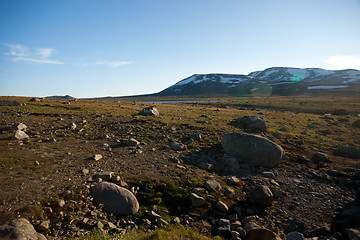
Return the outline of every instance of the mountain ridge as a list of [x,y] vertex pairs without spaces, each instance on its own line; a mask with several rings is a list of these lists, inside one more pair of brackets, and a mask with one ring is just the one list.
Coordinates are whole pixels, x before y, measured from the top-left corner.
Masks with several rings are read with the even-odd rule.
[[225,74],[221,73],[199,74],[194,74],[155,94],[157,96],[195,95],[210,94],[227,94],[232,95],[245,94],[249,94],[257,96],[264,96],[273,94],[280,95],[297,95],[311,93],[319,93],[319,89],[326,92],[334,91],[338,92],[344,92],[358,90],[360,85],[360,71],[355,69],[333,70],[329,70],[318,68],[305,68],[283,67],[272,67],[264,70],[251,72],[247,75],[241,74]]

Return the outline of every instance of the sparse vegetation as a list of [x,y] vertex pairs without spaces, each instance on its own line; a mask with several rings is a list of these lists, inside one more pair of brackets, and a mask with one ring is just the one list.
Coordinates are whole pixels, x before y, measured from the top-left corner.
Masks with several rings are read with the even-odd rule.
[[[134,188],[141,208],[137,214],[123,218],[128,221],[135,221],[140,229],[134,233],[125,229],[127,223],[114,216],[110,216],[105,220],[97,215],[93,218],[99,221],[114,221],[124,233],[114,232],[89,231],[94,227],[87,227],[81,239],[178,239],[209,239],[216,234],[218,216],[213,210],[219,201],[223,201],[234,215],[236,208],[242,209],[242,217],[254,214],[264,218],[262,222],[285,221],[283,212],[292,207],[280,199],[267,208],[259,208],[250,201],[251,184],[274,184],[266,180],[259,179],[260,170],[250,167],[247,175],[238,175],[244,178],[236,185],[228,185],[227,178],[234,172],[202,167],[200,162],[215,163],[224,161],[224,153],[220,143],[224,135],[231,132],[243,132],[234,119],[252,114],[264,118],[267,124],[267,132],[257,133],[280,145],[285,151],[285,159],[275,171],[280,172],[277,180],[284,186],[287,181],[305,176],[319,179],[314,186],[330,184],[339,198],[341,191],[346,191],[351,195],[355,195],[356,173],[360,167],[357,160],[335,155],[334,151],[339,144],[348,144],[360,148],[360,129],[351,126],[359,117],[360,102],[358,98],[318,98],[302,96],[295,98],[278,97],[260,98],[231,98],[207,99],[220,101],[197,104],[155,104],[161,115],[157,117],[136,115],[139,111],[152,104],[128,102],[80,100],[65,106],[60,99],[45,99],[41,102],[29,102],[29,98],[11,97],[0,97],[0,101],[7,99],[26,103],[26,106],[0,106],[0,129],[1,133],[0,146],[0,213],[1,225],[18,214],[38,224],[42,219],[50,219],[50,214],[44,212],[44,208],[51,207],[57,216],[61,210],[65,217],[52,217],[50,222],[67,221],[67,212],[74,212],[91,207],[90,211],[100,211],[88,198],[92,175],[104,171],[111,171],[120,176],[127,189]],[[164,229],[156,229],[142,221],[153,208],[167,222],[171,222],[178,216],[186,227],[176,224]],[[319,221],[328,223],[338,212],[325,206],[318,206],[325,217],[317,215],[304,221],[309,225]],[[215,179],[225,188],[233,188],[234,195],[225,196],[224,191],[210,192],[202,190],[208,179]],[[11,140],[14,124],[21,122],[28,126],[29,139],[21,141]],[[331,160],[323,166],[309,160],[317,152],[323,152],[331,156]],[[200,189],[196,194],[207,201],[200,207],[191,207],[190,196],[194,189]],[[336,178],[327,184],[321,176],[330,175],[332,170],[347,172],[340,176],[346,180]],[[171,150],[168,143],[174,139],[186,145],[184,152]],[[61,198],[71,203],[60,210],[55,206]],[[338,109],[346,110],[348,115],[323,115]],[[127,140],[132,137],[141,143],[136,146],[127,146]],[[305,218],[307,209],[303,209],[290,213]],[[83,227],[82,219],[75,219],[75,228]],[[196,132],[202,139],[193,140],[190,136]],[[92,158],[96,154],[101,154],[103,159],[96,161]],[[345,195],[340,204],[344,204],[348,200]],[[72,194],[63,195],[68,189]],[[70,129],[73,122],[77,128]],[[82,173],[85,168],[90,173]]]

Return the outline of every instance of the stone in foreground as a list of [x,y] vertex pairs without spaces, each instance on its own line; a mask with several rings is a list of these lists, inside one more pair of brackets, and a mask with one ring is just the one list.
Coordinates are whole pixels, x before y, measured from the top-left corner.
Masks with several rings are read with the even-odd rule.
[[0,239],[21,239],[42,240],[46,240],[45,236],[37,232],[36,231],[31,223],[27,220],[23,218],[19,218],[11,221],[1,226],[0,227]]
[[139,204],[134,194],[128,190],[113,183],[106,182],[102,182],[97,185],[93,187],[91,192],[95,203],[99,204],[100,203],[104,204],[104,205],[109,212],[120,215],[124,215],[135,214],[139,209]]
[[221,143],[225,153],[229,155],[240,159],[245,162],[258,166],[269,167],[273,167],[280,163],[284,153],[284,150],[277,144],[265,138],[260,136],[242,133],[231,133],[224,136]]

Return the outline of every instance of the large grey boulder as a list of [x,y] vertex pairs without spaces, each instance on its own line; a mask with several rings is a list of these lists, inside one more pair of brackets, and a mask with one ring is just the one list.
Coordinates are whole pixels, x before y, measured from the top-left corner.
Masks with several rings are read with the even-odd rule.
[[260,132],[265,132],[267,128],[266,123],[266,121],[262,118],[255,116],[243,116],[245,117],[241,117],[236,120],[240,127],[244,129],[247,129],[251,131]]
[[19,218],[11,221],[1,226],[0,227],[0,239],[7,240],[7,239],[18,240],[46,240],[45,236],[37,232],[36,231],[31,223],[27,220],[23,218]]
[[276,166],[281,160],[285,151],[277,144],[265,138],[260,136],[242,133],[231,133],[224,136],[221,143],[225,153],[231,156],[238,158],[243,161],[257,166],[272,167]]
[[5,101],[0,102],[0,106],[23,106],[26,104],[22,103],[18,102],[19,101],[3,100]]
[[141,110],[138,114],[138,115],[153,116],[159,116],[159,113],[156,107],[154,106],[150,106],[152,107],[147,107]]
[[128,190],[113,183],[105,182],[101,182],[92,188],[91,192],[94,202],[98,204],[102,203],[109,212],[120,215],[124,215],[135,214],[139,209],[139,204],[134,194]]

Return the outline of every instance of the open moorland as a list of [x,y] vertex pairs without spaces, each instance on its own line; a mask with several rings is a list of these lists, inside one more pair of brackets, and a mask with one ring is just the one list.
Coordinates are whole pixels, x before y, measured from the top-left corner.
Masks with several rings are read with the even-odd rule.
[[[342,98],[297,96],[299,97],[256,97],[190,99],[210,102],[192,103],[141,103],[137,101],[189,100],[185,98],[128,98],[93,100],[40,99],[33,101],[24,97],[0,97],[0,103],[9,100],[26,104],[21,106],[0,106],[0,226],[17,217],[27,218],[35,229],[49,239],[210,239],[214,238],[235,239],[350,239],[354,236],[360,236],[360,97]],[[224,137],[231,133],[244,133],[264,137],[283,149],[280,161],[272,166],[261,164],[259,159],[253,159],[256,164],[233,156],[224,149]],[[138,210],[128,214],[117,214],[104,204],[97,204],[94,189],[104,182],[110,182],[129,190],[138,202]],[[239,119],[247,116],[265,121],[266,128],[255,128],[241,124]],[[143,109],[153,105],[158,109],[159,116],[146,116],[137,114]],[[254,156],[264,151],[261,146],[254,146],[257,150]],[[16,136],[15,132],[20,129],[27,136]]]

